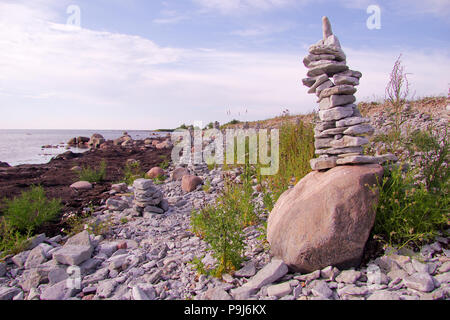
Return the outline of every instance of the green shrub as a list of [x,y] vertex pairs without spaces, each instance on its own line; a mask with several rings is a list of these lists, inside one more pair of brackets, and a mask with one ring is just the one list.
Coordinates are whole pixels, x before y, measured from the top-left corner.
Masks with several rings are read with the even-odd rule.
[[93,168],[88,166],[84,166],[80,171],[78,175],[79,180],[83,181],[87,181],[93,183],[98,183],[104,181],[106,178],[106,169],[107,165],[105,160],[102,160],[99,167],[97,168]]
[[5,212],[4,217],[8,225],[14,230],[16,230],[22,233],[34,231],[45,223],[51,221],[58,216],[62,208],[61,201],[57,199],[49,200],[46,197],[44,189],[40,186],[32,186],[30,190],[22,192],[21,196],[16,197],[12,200],[5,200]]
[[298,123],[286,122],[280,127],[280,148],[279,171],[276,175],[265,177],[267,184],[267,192],[272,195],[264,197],[266,201],[265,205],[273,206],[281,195],[287,190],[290,184],[295,183],[311,172],[310,160],[314,158],[314,133],[312,125],[301,122]]
[[204,239],[210,246],[213,256],[218,262],[217,266],[213,269],[207,272],[219,278],[223,274],[238,268],[243,260],[244,242],[243,231],[244,225],[248,223],[250,208],[243,205],[244,201],[238,185],[229,184],[225,189],[222,195],[218,197],[215,204],[208,205],[198,211],[193,211],[191,215],[191,223],[192,231]]
[[447,128],[439,130],[430,126],[424,131],[415,131],[411,136],[408,146],[410,157],[414,156],[417,151],[418,155],[416,161],[420,170],[419,176],[423,179],[426,189],[434,193],[439,193],[443,195],[448,194],[450,171],[448,164],[449,158],[449,141]]
[[379,191],[379,201],[375,206],[376,214],[376,218],[373,231],[374,234],[390,245],[404,246],[408,244],[417,244],[432,239],[437,235],[437,231],[444,227],[448,227],[449,210],[448,209],[448,196],[441,196],[428,191],[424,185],[417,182],[415,171],[410,171],[404,174],[400,166],[396,166],[391,171],[386,170],[385,175],[376,187]]
[[26,250],[29,244],[28,240],[31,236],[31,231],[26,232],[28,233],[23,234],[11,227],[6,221],[4,217],[0,217],[0,260],[7,255],[12,254],[14,255]]

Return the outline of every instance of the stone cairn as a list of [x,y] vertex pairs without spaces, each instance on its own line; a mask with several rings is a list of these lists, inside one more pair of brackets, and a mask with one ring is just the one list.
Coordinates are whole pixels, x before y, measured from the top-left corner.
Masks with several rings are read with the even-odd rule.
[[144,179],[136,179],[133,184],[134,192],[134,209],[141,214],[145,213],[162,214],[168,210],[168,205],[167,200],[163,199],[163,195],[161,191],[155,186],[152,180]]
[[359,85],[359,80],[362,76],[361,72],[350,70],[346,63],[346,56],[342,49],[338,38],[334,35],[328,18],[323,16],[323,39],[309,48],[309,54],[303,61],[308,70],[307,78],[303,80],[303,84],[311,89],[307,92],[318,96],[320,121],[315,126],[315,153],[320,157],[311,161],[312,170],[325,170],[341,165],[356,164],[379,163],[379,157],[363,156],[363,146],[370,142],[364,135],[372,135],[375,131],[369,123],[370,119],[362,117],[355,103],[356,99],[354,95],[357,91],[355,87]]

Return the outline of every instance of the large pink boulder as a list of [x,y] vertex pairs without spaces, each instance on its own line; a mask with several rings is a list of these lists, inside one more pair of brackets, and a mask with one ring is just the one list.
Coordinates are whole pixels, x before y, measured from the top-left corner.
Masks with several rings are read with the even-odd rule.
[[200,177],[196,176],[188,175],[184,175],[182,179],[182,190],[185,192],[190,192],[194,191],[197,187],[199,185],[203,183],[203,181]]
[[381,179],[383,172],[383,168],[376,164],[354,166],[339,166],[325,172],[314,171],[302,179],[294,188],[287,191],[280,197],[269,216],[267,234],[272,253],[283,260],[291,269],[304,273],[309,273],[331,265],[340,268],[346,268],[358,265],[362,257],[364,248],[375,219],[375,213],[373,209],[374,202],[379,200],[377,192],[372,192],[368,185],[374,185],[377,181],[377,175]]

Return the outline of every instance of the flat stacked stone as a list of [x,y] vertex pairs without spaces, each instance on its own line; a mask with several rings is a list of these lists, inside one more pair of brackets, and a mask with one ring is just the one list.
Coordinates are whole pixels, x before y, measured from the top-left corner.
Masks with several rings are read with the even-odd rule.
[[309,69],[307,74],[308,78],[303,79],[303,84],[310,88],[307,93],[316,94],[318,98],[320,119],[315,128],[315,153],[320,157],[311,161],[312,170],[323,170],[332,168],[340,165],[378,163],[379,157],[363,156],[363,146],[370,143],[366,136],[374,134],[374,130],[369,123],[370,119],[362,117],[355,103],[356,99],[354,95],[362,74],[357,71],[350,70],[346,63],[346,56],[342,49],[338,38],[334,35],[328,17],[323,17],[323,39],[309,48],[309,54],[303,61],[305,66]]
[[154,184],[152,180],[146,179],[136,179],[133,184],[134,192],[134,198],[133,202],[135,210],[141,214],[145,212],[151,213],[162,214],[167,211],[167,207],[163,198],[163,194]]

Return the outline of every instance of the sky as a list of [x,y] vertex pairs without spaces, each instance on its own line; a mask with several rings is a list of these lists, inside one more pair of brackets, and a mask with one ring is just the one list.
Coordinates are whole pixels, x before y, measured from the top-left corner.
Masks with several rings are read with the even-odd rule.
[[[245,121],[261,120],[280,115],[287,109],[292,114],[308,113],[317,108],[316,97],[308,94],[301,81],[307,71],[302,62],[310,46],[322,38],[321,16],[328,16],[346,54],[349,67],[364,73],[356,96],[359,101],[382,101],[394,62],[400,54],[411,85],[412,98],[447,95],[450,87],[450,0],[398,0],[384,1],[366,0],[140,0],[0,0],[0,129],[90,129],[147,130],[176,127],[201,121],[205,125],[213,120],[225,123],[234,119]],[[378,17],[379,29],[369,23]],[[379,7],[379,16],[371,9]]]

